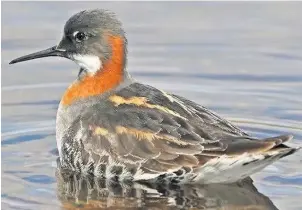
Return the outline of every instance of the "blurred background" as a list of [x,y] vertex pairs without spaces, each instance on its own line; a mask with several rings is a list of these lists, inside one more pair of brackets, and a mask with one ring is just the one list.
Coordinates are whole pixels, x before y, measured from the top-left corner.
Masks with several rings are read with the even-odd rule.
[[[9,61],[17,57],[58,44],[63,32],[64,24],[71,15],[84,9],[102,8],[114,11],[123,23],[129,41],[128,70],[135,79],[173,93],[184,96],[209,108],[233,122],[249,133],[261,138],[287,133],[292,133],[295,137],[290,146],[302,145],[302,21],[302,2],[122,2],[2,2],[2,64],[2,127],[2,209],[60,209],[62,205],[57,194],[57,180],[55,176],[56,162],[55,116],[60,98],[68,84],[76,78],[79,67],[70,61],[62,58],[54,58],[40,59],[9,66]],[[255,187],[272,201],[277,208],[291,210],[301,209],[302,185],[302,154],[300,152],[281,160],[253,176]],[[163,206],[174,204],[168,202]]]

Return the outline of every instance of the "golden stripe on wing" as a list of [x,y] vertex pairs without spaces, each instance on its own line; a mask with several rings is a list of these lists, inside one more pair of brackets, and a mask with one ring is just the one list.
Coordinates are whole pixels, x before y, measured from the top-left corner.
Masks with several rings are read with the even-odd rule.
[[153,132],[145,131],[133,128],[129,128],[121,126],[116,126],[115,129],[115,133],[110,133],[107,129],[100,127],[96,126],[98,127],[94,127],[93,132],[94,135],[109,136],[110,134],[110,136],[118,134],[122,135],[123,134],[127,134],[133,136],[139,140],[139,141],[146,140],[151,142],[156,139],[159,139],[167,141],[171,143],[174,143],[178,145],[186,146],[195,145],[195,144],[183,141],[178,139],[178,138],[168,135],[161,135]]
[[183,141],[180,140],[175,137],[167,135],[161,135],[154,133],[140,130],[132,128],[128,128],[121,126],[117,126],[116,128],[116,132],[119,134],[129,134],[136,137],[139,140],[147,140],[152,142],[155,139],[160,139],[165,140],[169,142],[176,143],[176,144],[185,146],[188,145],[194,145],[194,144]]
[[106,129],[101,127],[96,127],[94,130],[94,134],[96,135],[107,136],[109,133],[110,132]]
[[135,97],[125,98],[121,96],[115,95],[113,95],[109,97],[109,100],[115,104],[115,106],[118,106],[122,104],[133,105],[150,108],[153,109],[157,109],[169,114],[185,119],[187,119],[181,116],[177,113],[178,112],[173,111],[166,107],[159,105],[152,104],[148,103],[148,99],[145,97]]

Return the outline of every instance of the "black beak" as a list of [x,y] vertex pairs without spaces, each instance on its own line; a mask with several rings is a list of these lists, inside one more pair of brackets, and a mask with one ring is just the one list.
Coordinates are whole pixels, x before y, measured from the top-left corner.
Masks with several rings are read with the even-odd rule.
[[67,55],[66,50],[62,49],[58,49],[57,46],[56,46],[49,48],[45,50],[44,50],[34,53],[17,58],[11,61],[9,64],[12,64],[29,60],[40,58],[54,56],[67,57]]

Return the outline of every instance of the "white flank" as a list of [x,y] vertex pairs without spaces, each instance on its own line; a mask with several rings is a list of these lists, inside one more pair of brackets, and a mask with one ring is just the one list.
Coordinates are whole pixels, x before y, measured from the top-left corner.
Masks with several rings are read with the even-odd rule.
[[163,173],[156,173],[152,174],[148,173],[144,173],[141,169],[138,169],[133,178],[134,178],[134,181],[145,180],[150,180],[155,178],[161,175],[161,174],[165,174]]
[[204,184],[217,183],[232,183],[247,177],[261,170],[272,163],[280,158],[283,154],[283,152],[273,151],[266,154],[270,156],[269,158],[265,158],[264,154],[250,154],[246,153],[239,156],[234,157],[222,156],[218,158],[213,159],[208,162],[203,166],[194,172],[198,175],[192,180],[187,179],[186,181],[200,183]]
[[89,73],[93,73],[93,74],[97,72],[102,67],[102,63],[99,57],[92,55],[85,55],[75,54],[72,56],[74,61],[81,67],[88,71]]
[[[199,168],[196,168],[192,171],[188,173],[183,175],[183,180],[180,182],[184,184],[191,183],[207,184],[220,183],[233,183],[243,179],[261,170],[272,163],[279,159],[285,154],[289,152],[288,150],[280,151],[276,150],[262,154],[251,154],[245,153],[241,155],[232,157],[226,155],[213,159],[209,161],[204,165]],[[142,180],[149,180],[154,179],[165,173],[144,173],[140,168],[133,177],[135,181]],[[168,174],[168,179],[172,178],[173,174]]]

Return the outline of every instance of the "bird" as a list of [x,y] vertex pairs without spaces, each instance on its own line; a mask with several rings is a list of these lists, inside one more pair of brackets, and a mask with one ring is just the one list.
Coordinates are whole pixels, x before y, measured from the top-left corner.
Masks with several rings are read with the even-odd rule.
[[76,173],[120,181],[130,180],[140,182],[163,182],[185,184],[192,184],[233,183],[238,182],[261,170],[279,159],[294,153],[300,149],[284,145],[294,137],[288,134],[261,139],[252,136],[247,133],[209,109],[186,98],[142,83],[134,79],[127,70],[127,49],[128,43],[122,23],[112,11],[101,9],[82,10],[70,17],[65,24],[62,40],[56,46],[11,60],[11,64],[44,57],[59,56],[73,61],[79,65],[79,72],[77,77],[65,91],[59,105],[56,118],[56,139],[59,156],[58,161],[58,167]]

